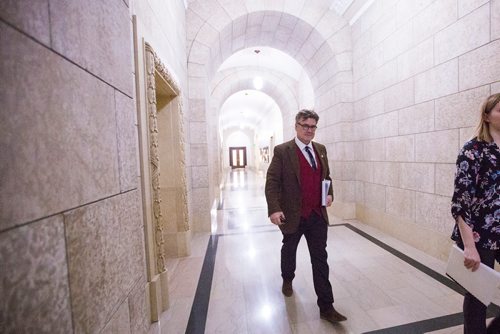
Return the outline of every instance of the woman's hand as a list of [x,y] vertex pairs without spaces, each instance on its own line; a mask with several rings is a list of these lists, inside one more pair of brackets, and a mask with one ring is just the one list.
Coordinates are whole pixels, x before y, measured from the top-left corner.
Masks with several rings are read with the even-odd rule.
[[457,216],[457,222],[460,232],[463,244],[464,244],[464,266],[468,269],[472,270],[473,272],[477,270],[481,262],[480,256],[477,250],[475,243],[475,236],[473,230],[466,224],[461,216]]
[[464,248],[464,266],[468,269],[472,270],[473,272],[477,270],[478,269],[481,262],[480,256],[475,246],[476,245],[473,246]]

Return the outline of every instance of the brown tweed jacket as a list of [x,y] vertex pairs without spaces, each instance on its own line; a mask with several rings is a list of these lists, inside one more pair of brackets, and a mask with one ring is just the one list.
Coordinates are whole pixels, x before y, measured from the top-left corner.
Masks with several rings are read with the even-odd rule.
[[[300,173],[299,160],[296,152],[297,146],[293,138],[292,140],[279,145],[274,148],[274,155],[267,172],[265,188],[265,192],[268,209],[268,217],[273,213],[281,211],[285,214],[286,223],[280,226],[281,231],[286,234],[296,232],[300,221],[300,215],[302,199],[300,189]],[[314,142],[311,143],[318,154],[316,158],[321,161],[322,169],[322,180],[326,179],[331,180],[326,149],[324,145]],[[321,206],[323,219],[328,223],[328,217],[326,207]],[[333,187],[331,186],[328,193],[333,196]]]

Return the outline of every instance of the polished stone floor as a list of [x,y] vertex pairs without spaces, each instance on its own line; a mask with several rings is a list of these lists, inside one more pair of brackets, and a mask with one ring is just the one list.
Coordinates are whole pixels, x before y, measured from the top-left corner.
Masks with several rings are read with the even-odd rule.
[[191,256],[168,260],[170,298],[170,307],[160,318],[162,333],[384,333],[432,333],[449,334],[462,332],[462,291],[444,276],[444,263],[355,220],[344,221],[333,219],[329,228],[328,243],[330,274],[335,300],[334,307],[347,316],[348,320],[335,326],[320,319],[313,288],[311,268],[305,238],[299,246],[293,297],[287,298],[281,294],[280,260],[281,232],[268,221],[264,193],[264,180],[262,175],[241,169],[228,172],[219,208],[213,212],[212,234],[194,234]]

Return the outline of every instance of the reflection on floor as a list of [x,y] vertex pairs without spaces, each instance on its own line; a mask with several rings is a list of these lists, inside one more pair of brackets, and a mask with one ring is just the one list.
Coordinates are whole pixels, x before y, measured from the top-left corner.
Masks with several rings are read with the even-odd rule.
[[[462,333],[462,290],[443,275],[444,263],[356,221],[335,221],[329,229],[328,242],[329,261],[336,308],[348,317],[348,321],[334,326],[320,319],[313,287],[311,268],[306,243],[303,238],[299,246],[293,297],[285,298],[281,293],[280,260],[281,232],[268,221],[264,193],[264,181],[262,175],[243,170],[229,171],[223,190],[223,197],[213,223],[213,234],[196,234],[193,238],[192,256],[168,260],[170,280],[170,307],[160,319],[164,333],[370,333]],[[498,307],[489,310],[497,312]]]

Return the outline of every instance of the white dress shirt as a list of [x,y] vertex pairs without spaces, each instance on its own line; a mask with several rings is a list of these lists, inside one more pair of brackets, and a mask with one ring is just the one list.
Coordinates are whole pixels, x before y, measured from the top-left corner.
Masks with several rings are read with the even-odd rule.
[[312,166],[309,156],[305,148],[306,146],[310,148],[310,152],[311,152],[316,164],[318,167],[317,160],[314,149],[311,142],[307,145],[302,142],[296,137],[295,138],[295,142],[304,156],[311,166]]

